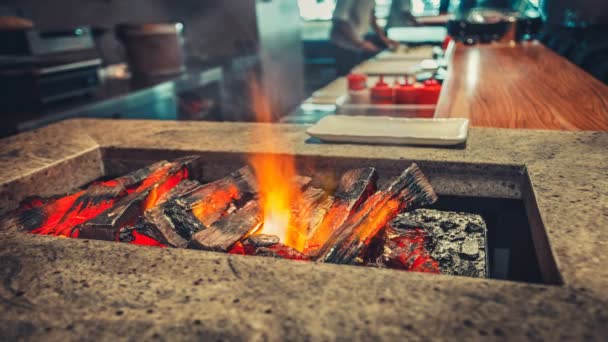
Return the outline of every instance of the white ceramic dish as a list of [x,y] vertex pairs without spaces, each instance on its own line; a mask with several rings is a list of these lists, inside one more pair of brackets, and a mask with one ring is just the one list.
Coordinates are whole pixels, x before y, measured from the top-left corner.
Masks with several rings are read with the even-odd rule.
[[406,118],[433,118],[436,109],[436,105],[399,104],[387,105],[386,104],[376,105],[370,103],[364,104],[352,103],[348,95],[346,95],[338,98],[335,103],[336,107],[336,114],[354,116],[382,116]]
[[468,133],[469,120],[456,118],[434,119],[358,116],[330,115],[323,118],[315,125],[307,129],[307,133],[311,136],[327,142],[382,144],[428,145],[437,146],[447,146],[460,144],[466,141]]

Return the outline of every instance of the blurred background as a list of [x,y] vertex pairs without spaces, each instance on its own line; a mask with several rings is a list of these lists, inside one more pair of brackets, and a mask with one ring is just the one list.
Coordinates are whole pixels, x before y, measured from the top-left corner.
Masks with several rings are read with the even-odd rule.
[[[303,100],[338,76],[334,47],[329,39],[336,0],[119,0],[1,0],[0,5],[0,73],[2,129],[0,135],[5,136],[71,117],[89,117],[238,121],[254,120],[249,84],[252,78],[258,78],[277,121],[296,110]],[[545,28],[536,36],[556,51],[605,81],[606,41],[601,33],[605,25],[607,0],[565,1],[377,0],[375,10],[378,23],[388,36],[410,46],[425,44],[440,45],[446,36],[445,21],[434,23],[418,22],[416,18],[438,17],[447,14],[453,17],[466,16],[471,9],[486,8],[514,11],[543,19]],[[412,31],[398,31],[404,27],[412,27]]]

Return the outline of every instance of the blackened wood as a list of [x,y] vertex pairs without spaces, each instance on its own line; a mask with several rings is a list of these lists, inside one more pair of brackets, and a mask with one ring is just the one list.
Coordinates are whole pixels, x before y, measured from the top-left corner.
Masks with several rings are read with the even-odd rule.
[[199,185],[183,194],[174,196],[161,205],[146,212],[143,219],[138,225],[137,230],[158,240],[167,246],[183,248],[187,246],[193,234],[208,228],[225,216],[233,212],[239,207],[256,196],[257,192],[257,184],[249,167],[244,167],[224,178],[204,185]]
[[[306,249],[308,255],[316,255],[321,247],[325,244],[327,240],[369,196],[376,191],[378,175],[374,167],[363,168],[350,170],[344,173],[341,178],[333,198],[326,201],[317,208],[316,221],[313,221],[308,238]],[[322,223],[318,223],[319,214],[323,215]],[[328,210],[327,205],[331,205]]]
[[186,211],[192,212],[204,226],[208,227],[217,221],[226,214],[232,204],[238,207],[255,197],[258,191],[258,186],[250,167],[244,167],[224,178],[201,186],[191,192],[186,196],[175,199],[175,204],[182,207]]
[[121,177],[106,181],[92,183],[84,190],[64,196],[56,196],[45,199],[38,198],[25,200],[16,211],[10,215],[11,226],[16,226],[20,229],[30,231],[37,234],[70,236],[78,225],[96,217],[105,210],[110,208],[116,201],[127,195],[127,189],[134,189],[151,174],[169,166],[170,162],[162,161],[135,171]]
[[262,214],[257,201],[250,201],[242,208],[220,220],[207,229],[201,231],[193,235],[189,245],[193,248],[207,250],[226,252],[236,243],[249,234],[256,230],[262,224]]
[[258,234],[260,235],[254,235],[250,236],[242,241],[242,244],[245,245],[255,247],[268,247],[279,243],[281,239],[277,236],[273,235]]
[[255,248],[253,255],[293,260],[309,260],[309,257],[295,249],[283,244],[279,243],[271,246]]
[[141,213],[141,209],[150,191],[149,189],[138,193],[133,193],[116,202],[113,207],[93,219],[78,226],[73,234],[79,238],[113,241],[118,240],[118,233],[121,227],[134,222]]
[[[152,207],[167,198],[164,193],[157,193],[160,191],[169,192],[180,183],[188,176],[188,164],[198,160],[198,156],[180,159],[170,163],[157,163],[158,167],[151,168],[147,176],[136,183],[130,183],[133,186],[130,194],[116,202],[113,206],[96,217],[88,221],[77,226],[73,235],[82,238],[87,238],[105,240],[119,240],[119,230],[126,225],[134,225],[143,214],[146,207]],[[192,183],[186,183],[184,187],[191,187]],[[122,179],[135,179],[138,177],[127,177]],[[119,179],[118,183],[123,184]],[[133,174],[140,174],[136,172]]]
[[228,253],[232,254],[247,255],[261,256],[295,260],[310,260],[310,258],[306,255],[293,248],[279,242],[279,238],[275,236],[261,235],[254,235],[241,241],[236,243],[229,249]]
[[[168,217],[168,213],[172,213],[170,201],[173,198],[186,195],[198,187],[200,183],[190,180],[184,180],[169,191],[161,195],[158,200],[157,205],[147,210],[135,226],[135,230],[139,233],[150,237],[162,243],[167,246],[186,248],[191,233],[183,234],[181,226],[175,226],[175,222]],[[190,223],[192,225],[198,224],[198,220]],[[127,240],[131,238],[124,236]],[[205,228],[201,225],[200,229]],[[179,207],[177,210],[181,210]]]
[[187,195],[196,189],[201,185],[198,181],[193,180],[185,179],[172,188],[168,191],[160,195],[156,202],[156,206],[160,206],[160,205],[165,203],[172,199],[182,197]]
[[413,164],[391,183],[381,190],[377,192],[366,201],[333,234],[317,255],[317,259],[324,262],[341,263],[353,263],[355,258],[359,255],[361,251],[388,222],[397,216],[399,212],[434,203],[437,197],[428,181],[416,164]]
[[383,233],[385,241],[382,255],[380,261],[388,267],[408,271],[430,273],[440,273],[439,263],[431,257],[430,252],[432,245],[432,237],[424,228],[416,228],[404,230],[397,230],[391,227],[386,227]]

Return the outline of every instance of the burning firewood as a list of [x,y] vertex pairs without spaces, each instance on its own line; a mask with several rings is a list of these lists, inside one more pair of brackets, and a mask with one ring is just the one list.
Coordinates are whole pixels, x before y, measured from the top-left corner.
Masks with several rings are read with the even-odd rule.
[[440,273],[439,264],[431,255],[434,246],[434,241],[432,236],[425,225],[420,223],[412,222],[408,225],[404,225],[405,221],[401,219],[399,229],[389,224],[372,240],[369,246],[355,261],[359,264],[365,264],[370,266],[385,267],[402,270],[409,271],[429,273]]
[[86,238],[104,240],[117,240],[120,229],[128,225],[133,225],[146,209],[151,208],[157,205],[160,198],[166,198],[165,194],[188,177],[189,172],[188,167],[191,163],[196,161],[197,157],[180,159],[174,162],[165,164],[152,172],[134,189],[127,189],[128,195],[113,203],[112,207],[97,216],[86,221],[76,227],[72,234],[73,237]]
[[370,197],[335,231],[316,255],[319,261],[344,264],[353,262],[362,249],[366,247],[379,231],[402,210],[409,210],[413,208],[434,203],[437,197],[428,181],[415,163],[408,167],[399,177],[387,186]]
[[[157,215],[164,215],[163,204],[173,198],[186,195],[198,187],[201,183],[191,180],[184,180],[170,190],[166,192],[159,197],[155,206],[149,209],[144,213],[144,217],[149,221],[160,222],[168,222],[155,217]],[[135,226],[131,226],[125,227],[120,230],[119,241],[137,244],[150,245],[171,245],[171,243],[162,244],[147,227],[143,224],[141,218]],[[162,227],[163,231],[167,231],[174,232],[173,227]]]
[[141,192],[155,182],[159,176],[165,173],[173,164],[166,161],[162,161],[138,170],[121,177],[107,181],[93,183],[85,189],[65,196],[58,196],[46,199],[36,198],[24,201],[18,209],[6,219],[12,225],[35,234],[66,236],[72,236],[75,227],[98,216],[115,205],[117,201],[134,192]]
[[258,235],[253,235],[234,245],[229,251],[230,254],[250,255],[271,257],[294,260],[310,260],[307,256],[293,248],[281,243],[279,237],[272,235],[268,235],[260,234]]
[[249,167],[244,167],[228,176],[219,180],[197,187],[180,196],[174,196],[163,204],[146,211],[144,218],[138,225],[138,231],[150,236],[169,246],[183,248],[187,246],[192,235],[211,226],[223,217],[233,212],[240,206],[255,197],[257,193],[257,185]]
[[439,263],[431,257],[427,246],[430,242],[431,238],[428,232],[421,228],[416,228],[400,232],[390,227],[386,228],[387,239],[384,248],[384,252],[382,256],[382,260],[385,265],[391,268],[404,270],[408,271],[430,273],[440,273]]
[[344,173],[340,180],[338,187],[333,197],[316,208],[315,212],[321,214],[323,220],[319,223],[311,222],[309,236],[306,245],[306,253],[310,255],[315,255],[318,251],[327,241],[332,235],[363,202],[372,194],[376,191],[377,173],[373,167],[364,168],[351,170]]
[[150,188],[139,193],[135,192],[125,197],[114,203],[112,207],[93,219],[77,226],[72,235],[73,237],[111,241],[119,239],[117,234],[121,228],[128,224],[134,224],[129,220],[136,220],[141,213],[143,205],[150,192]]
[[283,244],[279,243],[268,247],[262,247],[256,248],[253,255],[271,257],[284,259],[295,260],[309,260],[309,257],[295,249]]
[[296,200],[291,209],[291,226],[288,243],[298,249],[303,250],[310,233],[321,221],[327,209],[327,203],[331,203],[332,199],[328,196],[324,190],[310,185]]
[[253,248],[265,247],[269,247],[278,244],[280,241],[279,237],[272,235],[258,234],[260,235],[252,235],[242,241],[242,246],[249,246]]
[[210,227],[199,232],[193,235],[189,245],[193,248],[206,250],[227,252],[233,245],[247,235],[252,233],[259,228],[263,220],[261,211],[257,201],[250,201],[240,209],[216,222]]

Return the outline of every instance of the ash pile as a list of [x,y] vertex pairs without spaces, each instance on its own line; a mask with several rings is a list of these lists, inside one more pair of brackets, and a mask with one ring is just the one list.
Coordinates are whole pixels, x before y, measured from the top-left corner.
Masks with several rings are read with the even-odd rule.
[[437,260],[442,274],[466,276],[484,278],[488,278],[487,259],[487,228],[484,219],[478,215],[466,213],[450,212],[427,209],[419,209],[414,211],[402,213],[389,224],[395,229],[403,231],[414,229],[424,229],[429,236],[427,247],[433,259]]

